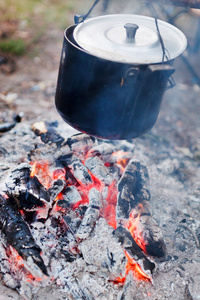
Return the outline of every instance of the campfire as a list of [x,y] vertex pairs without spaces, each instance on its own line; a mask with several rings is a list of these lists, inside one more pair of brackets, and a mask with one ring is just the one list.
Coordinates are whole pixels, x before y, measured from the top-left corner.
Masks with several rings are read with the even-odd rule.
[[[120,287],[124,284],[127,276],[132,276],[136,282],[141,281],[152,282],[153,272],[156,266],[153,257],[163,257],[166,253],[166,249],[162,234],[156,222],[151,215],[150,200],[149,175],[146,167],[134,157],[134,144],[127,142],[110,142],[96,139],[84,134],[74,135],[66,140],[47,121],[33,124],[32,129],[41,139],[46,144],[54,144],[58,148],[52,160],[39,157],[40,147],[35,147],[35,151],[30,154],[30,163],[21,163],[11,172],[5,183],[5,192],[0,198],[1,202],[0,223],[3,236],[0,246],[3,259],[0,265],[3,280],[6,285],[17,290],[26,299],[30,299],[35,292],[42,286],[56,285],[72,299],[96,299],[104,290],[103,285]],[[96,281],[102,282],[96,291],[87,287]],[[89,282],[86,286],[85,281]]]

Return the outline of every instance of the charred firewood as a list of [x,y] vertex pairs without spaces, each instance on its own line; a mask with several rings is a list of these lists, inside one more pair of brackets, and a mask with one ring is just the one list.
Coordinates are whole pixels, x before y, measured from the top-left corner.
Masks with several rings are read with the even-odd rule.
[[99,157],[95,156],[96,157],[91,157],[87,159],[86,158],[85,165],[92,174],[99,179],[103,184],[108,186],[112,184],[113,180],[113,179],[110,173],[109,172],[108,168],[105,166],[103,162]]
[[51,195],[50,196],[51,201],[49,202],[53,203],[53,202],[60,193],[62,192],[66,185],[66,181],[65,181],[61,179],[57,179],[59,180],[55,180],[52,185],[48,190],[47,192]]
[[123,247],[140,266],[142,269],[142,270],[146,272],[147,270],[151,272],[151,274],[152,274],[155,267],[155,263],[149,260],[142,251],[141,249],[136,243],[131,235],[131,233],[125,228],[121,226],[120,226],[115,230],[114,229],[113,234],[116,236]]
[[32,124],[31,128],[36,135],[39,136],[40,136],[41,140],[46,144],[53,144],[53,143],[57,145],[57,147],[61,147],[64,141],[65,141],[63,137],[58,133],[52,124],[47,122],[48,121],[40,121],[42,122],[37,122],[33,124]]
[[78,155],[81,160],[83,156],[85,158],[86,153],[94,146],[97,144],[97,140],[93,137],[85,134],[76,134],[69,138],[68,138],[66,143],[70,148],[73,153]]
[[82,185],[87,186],[92,184],[93,182],[93,181],[88,171],[88,170],[77,156],[73,155],[67,155],[65,159],[66,164],[69,169],[80,185]]
[[87,154],[87,158],[95,156],[98,156],[105,162],[109,161],[109,159],[113,152],[113,145],[109,143],[101,143],[103,144],[96,145],[89,150]]
[[77,203],[82,200],[81,196],[75,186],[68,186],[63,192],[63,199],[69,202],[70,204],[71,205]]
[[33,238],[29,228],[27,224],[23,219],[19,211],[14,199],[10,197],[11,198],[5,199],[0,194],[0,228],[5,236],[7,243],[13,247],[24,260],[27,260],[30,256],[33,261],[41,270],[44,274],[48,275],[46,267],[41,256],[40,257],[41,250],[39,246],[35,242]]
[[101,193],[96,189],[94,188],[89,191],[89,205],[84,217],[78,230],[75,237],[82,240],[87,238],[90,234],[94,227],[96,222],[98,219],[100,214],[101,202]]
[[8,122],[0,124],[0,133],[4,133],[9,131],[13,128],[14,128],[17,123],[15,122]]
[[134,238],[141,242],[140,246],[145,247],[145,251],[150,255],[154,256],[161,257],[165,255],[166,249],[162,234],[156,222],[151,215],[149,200],[150,202],[149,179],[148,172],[146,167],[136,160],[131,160],[127,166],[119,182],[118,186],[118,190],[117,215],[117,219],[119,224],[123,224],[128,227],[133,237]]
[[50,207],[50,194],[40,182],[36,176],[31,177],[31,168],[28,164],[24,163],[13,170],[6,184],[7,189],[5,193],[17,200],[18,208],[27,211],[34,211],[40,208]]

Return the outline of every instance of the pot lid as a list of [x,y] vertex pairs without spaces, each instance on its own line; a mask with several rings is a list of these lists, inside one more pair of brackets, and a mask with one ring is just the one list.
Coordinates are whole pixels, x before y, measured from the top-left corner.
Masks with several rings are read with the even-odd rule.
[[[117,62],[142,64],[157,63],[161,63],[163,58],[163,52],[159,38],[154,18],[144,16],[129,14],[115,14],[111,15],[105,15],[88,19],[85,21],[77,25],[74,31],[74,38],[78,45],[91,54],[97,57]],[[187,40],[184,34],[176,27],[166,22],[158,20],[158,25],[165,48],[167,56],[170,60],[175,58],[181,54],[186,48],[187,44]]]

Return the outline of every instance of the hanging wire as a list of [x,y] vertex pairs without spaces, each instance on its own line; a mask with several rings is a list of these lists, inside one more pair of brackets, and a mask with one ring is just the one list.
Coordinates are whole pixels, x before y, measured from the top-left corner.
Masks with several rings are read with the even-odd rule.
[[152,14],[155,20],[155,23],[159,39],[162,49],[163,54],[162,59],[162,63],[164,63],[165,58],[168,62],[170,59],[167,54],[166,55],[167,49],[165,47],[162,37],[162,35],[161,35],[158,23],[158,20],[156,10],[154,6],[151,1],[152,0],[147,0],[147,3]]
[[88,18],[90,14],[96,6],[101,0],[95,0],[95,1],[92,6],[89,10],[85,15],[75,15],[74,20],[76,25],[77,24],[78,24],[84,21]]
[[[162,36],[160,32],[158,21],[156,10],[154,6],[151,1],[152,0],[146,0],[150,10],[154,18],[157,31],[163,54],[162,57],[162,63],[164,63],[166,58],[166,60],[171,66],[172,64],[172,63],[170,59],[170,56],[166,48],[165,47],[164,42],[162,38]],[[93,10],[96,6],[101,0],[95,0],[92,6],[89,10],[85,15],[75,15],[74,20],[76,25],[77,24],[78,24],[85,21],[89,16]],[[169,81],[169,84],[166,89],[168,89],[173,87],[176,85],[174,80],[173,77],[174,76],[171,76],[168,81]]]

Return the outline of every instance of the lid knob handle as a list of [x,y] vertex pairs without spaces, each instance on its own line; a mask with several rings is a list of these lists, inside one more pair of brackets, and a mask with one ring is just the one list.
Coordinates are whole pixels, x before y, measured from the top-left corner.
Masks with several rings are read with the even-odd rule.
[[135,41],[135,38],[136,32],[139,28],[139,26],[135,24],[131,23],[126,23],[124,26],[125,30],[126,28],[127,41],[130,43]]

